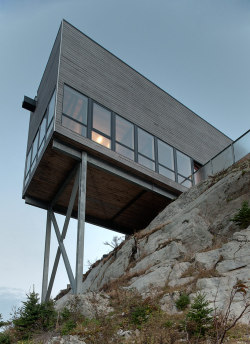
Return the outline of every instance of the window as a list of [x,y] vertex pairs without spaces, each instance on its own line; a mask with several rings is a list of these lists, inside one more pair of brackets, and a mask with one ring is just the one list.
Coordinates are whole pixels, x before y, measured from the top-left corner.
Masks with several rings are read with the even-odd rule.
[[95,103],[93,105],[93,129],[95,129],[102,133],[108,135],[106,136],[110,136],[111,132],[111,112],[106,109],[103,107]]
[[172,170],[174,170],[174,159],[173,148],[162,141],[160,140],[158,140],[158,158],[159,164],[160,164]]
[[98,104],[94,103],[93,106],[93,129],[91,137],[93,141],[94,141],[108,148],[111,148],[111,112],[106,109]]
[[116,143],[115,148],[116,152],[125,156],[133,160],[134,160],[134,125],[130,122],[117,115],[116,114],[115,121],[115,131],[116,133],[115,137]]
[[65,85],[64,88],[63,109],[62,120],[62,125],[75,132],[85,137],[87,133],[87,124],[88,102],[88,98],[76,91],[69,87]]
[[177,152],[177,166],[178,174],[180,174],[185,177],[189,177],[192,174],[191,169],[191,159],[186,155],[178,151]]
[[153,160],[154,160],[154,137],[145,131],[139,128],[138,129],[138,153],[142,154],[147,157]]
[[54,116],[55,106],[55,90],[54,92],[49,103],[48,108],[48,126],[50,125]]

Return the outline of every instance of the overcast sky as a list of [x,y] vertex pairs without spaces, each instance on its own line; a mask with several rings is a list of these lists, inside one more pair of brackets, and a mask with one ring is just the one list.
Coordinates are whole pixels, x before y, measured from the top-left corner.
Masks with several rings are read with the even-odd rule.
[[[76,0],[12,0],[0,0],[0,117],[1,160],[0,179],[1,183],[0,269],[0,313],[7,317],[12,305],[17,304],[34,285],[36,291],[40,293],[41,287],[46,212],[24,204],[21,196],[29,117],[28,112],[22,109],[21,105],[24,94],[31,97],[35,95],[62,19],[64,18],[144,75],[231,138],[236,139],[249,128],[250,120],[250,0]],[[89,260],[93,262],[109,249],[102,242],[111,240],[115,233],[88,225],[86,225],[85,264]],[[76,227],[74,221],[69,229],[66,245],[73,268],[75,257],[74,252]],[[53,296],[69,282],[61,263],[56,280]],[[55,237],[52,239],[52,260],[57,247]]]

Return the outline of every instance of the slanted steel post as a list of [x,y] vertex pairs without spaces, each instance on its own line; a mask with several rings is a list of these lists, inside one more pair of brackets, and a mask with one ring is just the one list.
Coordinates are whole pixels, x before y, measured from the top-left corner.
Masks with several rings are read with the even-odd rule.
[[51,212],[47,211],[47,216],[46,231],[45,244],[44,255],[44,259],[43,274],[42,287],[41,302],[45,302],[46,295],[47,291],[48,281],[49,259],[50,254],[50,250],[51,230],[51,218],[50,213]]
[[84,245],[84,239],[85,219],[86,197],[86,191],[87,169],[87,153],[82,152],[81,157],[82,157],[80,165],[79,181],[78,202],[78,222],[77,245],[76,259],[75,290],[75,294],[80,294],[82,290],[82,283],[83,267]]

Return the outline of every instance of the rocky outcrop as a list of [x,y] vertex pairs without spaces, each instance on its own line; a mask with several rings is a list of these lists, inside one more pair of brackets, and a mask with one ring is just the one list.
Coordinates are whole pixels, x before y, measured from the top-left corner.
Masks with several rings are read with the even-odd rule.
[[[116,284],[126,288],[134,288],[143,294],[164,288],[165,292],[161,300],[162,309],[171,312],[175,312],[174,303],[176,293],[180,290],[184,290],[193,296],[196,291],[205,292],[209,300],[214,302],[219,309],[225,307],[231,291],[237,281],[242,280],[248,287],[250,275],[250,227],[240,231],[238,226],[230,220],[240,207],[243,201],[250,199],[250,160],[246,160],[212,177],[184,193],[175,201],[168,206],[152,221],[148,227],[125,241],[107,257],[94,266],[86,275],[82,287],[83,293],[94,292],[108,289]],[[232,305],[232,312],[236,314],[240,311],[243,302],[242,295],[238,295]],[[250,296],[248,292],[246,298]]]

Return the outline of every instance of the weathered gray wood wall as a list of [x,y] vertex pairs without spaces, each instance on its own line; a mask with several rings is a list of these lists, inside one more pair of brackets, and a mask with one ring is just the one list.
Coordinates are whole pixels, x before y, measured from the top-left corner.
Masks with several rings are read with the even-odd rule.
[[38,89],[37,94],[38,104],[37,102],[37,107],[34,113],[31,113],[30,117],[29,132],[27,150],[29,150],[38,128],[40,124],[53,92],[56,87],[58,71],[59,58],[61,35],[61,27],[60,27],[50,55]]
[[[228,145],[231,141],[230,139],[168,94],[109,52],[65,21],[63,21],[62,46],[60,61],[59,83],[56,125],[61,125],[61,118],[63,91],[63,84],[65,83],[97,101],[105,106],[170,144],[199,162],[204,163]],[[76,136],[72,132],[72,138]]]

